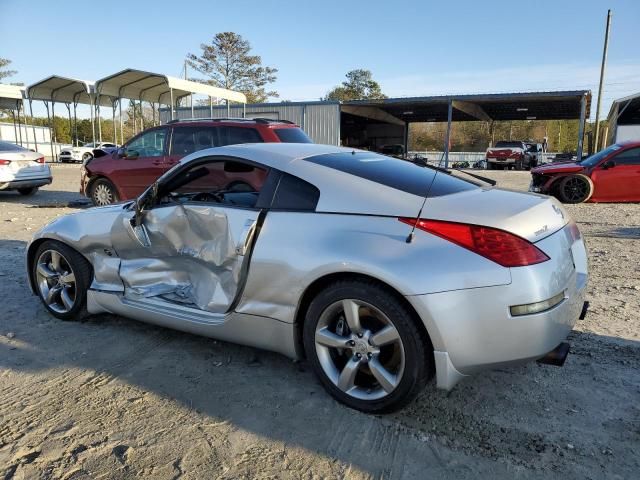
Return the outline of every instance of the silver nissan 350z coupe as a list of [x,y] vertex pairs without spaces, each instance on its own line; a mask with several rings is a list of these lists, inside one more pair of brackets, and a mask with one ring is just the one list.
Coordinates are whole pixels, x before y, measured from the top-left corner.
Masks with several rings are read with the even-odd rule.
[[435,374],[438,388],[451,389],[463,378],[484,369],[534,360],[562,364],[569,348],[564,339],[586,307],[587,260],[581,233],[555,198],[481,186],[436,169],[365,151],[311,144],[246,144],[204,150],[187,156],[135,201],[90,209],[58,218],[37,233],[26,250],[30,286],[53,315],[64,320],[105,312],[215,338],[275,351],[296,359],[306,357],[326,390],[345,405],[367,412],[391,411],[409,402]]

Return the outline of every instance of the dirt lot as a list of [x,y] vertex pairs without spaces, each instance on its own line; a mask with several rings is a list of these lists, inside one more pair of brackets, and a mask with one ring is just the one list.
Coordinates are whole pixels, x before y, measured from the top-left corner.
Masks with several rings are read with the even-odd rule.
[[[587,239],[591,272],[589,295],[592,310],[571,335],[572,351],[564,368],[536,365],[490,372],[468,379],[448,395],[430,386],[411,406],[394,415],[377,417],[361,414],[341,406],[324,393],[307,366],[273,354],[163,329],[113,316],[98,316],[84,323],[65,323],[52,318],[28,290],[23,263],[24,248],[32,233],[54,217],[74,211],[62,205],[77,199],[78,166],[55,166],[55,182],[28,200],[12,193],[0,193],[0,290],[5,312],[0,316],[0,479],[152,478],[156,479],[201,478],[527,478],[639,478],[640,463],[640,205],[590,205],[568,206]],[[529,180],[527,172],[487,172],[507,188],[526,189]]]

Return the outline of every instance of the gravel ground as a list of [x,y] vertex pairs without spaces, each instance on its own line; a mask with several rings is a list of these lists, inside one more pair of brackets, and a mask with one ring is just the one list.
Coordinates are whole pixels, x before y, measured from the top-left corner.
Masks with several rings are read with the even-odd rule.
[[[84,323],[63,323],[48,315],[36,297],[30,295],[24,273],[23,250],[32,233],[54,217],[75,211],[65,205],[78,199],[78,166],[54,166],[54,183],[27,200],[13,193],[0,193],[0,286],[6,310],[0,318],[0,479],[168,478],[505,478],[639,478],[640,463],[640,204],[589,204],[568,207],[587,239],[591,273],[589,289],[590,313],[571,334],[572,352],[563,368],[533,365],[484,373],[464,382],[448,395],[429,386],[417,400],[398,414],[372,417],[344,408],[325,394],[306,365],[294,363],[278,355],[159,328],[114,316],[97,316]],[[485,172],[507,188],[525,190],[530,179],[526,172]]]

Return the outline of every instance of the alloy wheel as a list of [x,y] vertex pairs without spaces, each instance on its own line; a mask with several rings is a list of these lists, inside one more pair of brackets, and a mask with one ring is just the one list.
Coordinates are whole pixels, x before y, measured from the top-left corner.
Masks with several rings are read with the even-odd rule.
[[93,199],[95,204],[99,206],[104,206],[112,204],[114,201],[114,195],[112,189],[107,185],[103,183],[98,183],[93,190]]
[[333,384],[347,395],[364,400],[374,400],[382,398],[394,391],[401,381],[405,365],[405,353],[403,344],[398,331],[394,324],[381,310],[363,301],[354,299],[346,299],[332,303],[324,310],[317,324],[315,332],[315,344],[318,360],[324,372]]
[[41,296],[49,308],[58,313],[64,314],[69,312],[73,308],[76,298],[76,282],[75,275],[68,260],[59,252],[55,250],[44,250],[38,258],[36,270],[37,284]]
[[588,195],[589,185],[579,177],[574,177],[566,180],[564,187],[564,194],[566,199],[572,202],[579,202],[583,200]]

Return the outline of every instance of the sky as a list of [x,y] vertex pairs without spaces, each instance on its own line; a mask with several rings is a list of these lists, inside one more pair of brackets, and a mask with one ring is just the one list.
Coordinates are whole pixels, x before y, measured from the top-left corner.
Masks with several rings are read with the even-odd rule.
[[[0,57],[10,59],[18,74],[4,81],[31,83],[53,74],[93,81],[128,67],[180,77],[186,53],[199,53],[201,43],[208,43],[216,32],[234,31],[250,41],[254,53],[261,56],[264,64],[279,69],[275,87],[282,100],[317,100],[342,81],[346,72],[356,68],[370,69],[386,95],[393,97],[448,94],[590,89],[596,99],[608,7],[613,14],[601,117],[606,117],[612,100],[640,91],[640,53],[638,35],[640,24],[640,0],[552,0],[378,1],[329,0],[288,2],[271,0],[247,1],[182,0],[178,2],[135,0],[78,1],[74,0],[0,0]],[[595,117],[595,102],[590,116]]]

